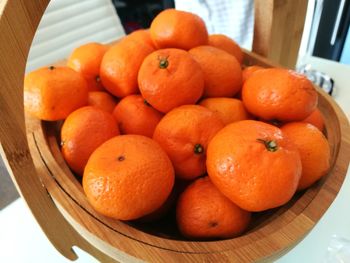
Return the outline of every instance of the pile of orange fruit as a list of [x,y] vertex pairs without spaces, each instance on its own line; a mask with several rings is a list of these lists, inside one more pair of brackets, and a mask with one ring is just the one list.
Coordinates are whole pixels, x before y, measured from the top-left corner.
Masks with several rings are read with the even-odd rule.
[[[323,133],[324,123],[322,114],[317,108],[318,94],[309,79],[290,70],[279,68],[265,68],[255,65],[246,67],[242,64],[244,55],[240,47],[230,38],[221,34],[209,35],[202,19],[194,14],[168,8],[156,16],[148,30],[138,30],[110,46],[97,43],[89,43],[76,48],[69,57],[66,66],[51,66],[38,69],[28,74],[24,82],[24,101],[26,111],[39,119],[49,121],[64,120],[61,130],[61,150],[66,163],[77,176],[82,176],[82,186],[88,200],[94,209],[103,215],[120,220],[156,220],[175,209],[177,226],[183,236],[192,239],[232,238],[243,233],[249,225],[252,214],[281,206],[287,203],[295,193],[311,186],[329,171],[330,165],[330,150],[328,142]],[[177,185],[187,185],[179,190]]]

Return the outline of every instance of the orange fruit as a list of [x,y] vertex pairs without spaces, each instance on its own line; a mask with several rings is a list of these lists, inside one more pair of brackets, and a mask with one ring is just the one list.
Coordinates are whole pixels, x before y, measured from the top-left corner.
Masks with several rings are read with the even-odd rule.
[[240,65],[235,57],[231,55],[226,52],[214,47],[208,46],[200,46],[192,49],[188,52],[193,56],[193,58],[197,61],[201,67],[204,73],[204,90],[203,97],[231,97],[237,93],[241,89],[242,83],[242,74]]
[[24,105],[27,112],[42,120],[53,121],[64,119],[73,111],[87,104],[88,94],[88,89],[85,79],[78,73],[67,67],[57,67],[52,66],[38,69],[27,74],[24,81]]
[[235,57],[238,61],[241,65],[242,64],[244,55],[239,45],[232,39],[225,35],[221,34],[210,34],[208,40],[208,45],[216,47],[229,53]]
[[88,85],[89,91],[97,91],[104,90],[99,76],[100,72],[100,65],[103,57],[108,48],[107,46],[99,43],[91,42],[93,43],[88,43],[78,47],[72,52],[67,62],[67,66],[82,74],[86,80]]
[[145,58],[139,71],[138,78],[139,87],[142,95],[154,108],[164,113],[165,113],[176,107],[186,104],[193,104],[197,102],[203,93],[204,82],[203,73],[199,65],[186,51],[178,49],[165,49],[161,50],[157,50]]
[[321,131],[323,131],[325,126],[324,119],[324,118],[321,112],[317,107],[308,117],[301,121],[304,122],[309,123],[313,125],[319,129]]
[[156,110],[140,95],[130,95],[123,98],[114,109],[113,114],[116,118],[118,123],[119,128],[122,134],[136,134],[143,135],[148,137],[152,137],[155,128],[163,116],[164,115]]
[[150,28],[151,37],[154,43],[157,48],[176,48],[188,50],[196,46],[208,44],[208,33],[204,21],[200,17],[195,14],[189,12],[172,9],[166,9],[157,15],[152,22]]
[[246,229],[250,221],[251,213],[240,208],[223,195],[212,183],[207,176],[206,177],[197,179],[180,195],[177,205],[176,212],[176,216],[178,227],[181,233],[186,237],[194,239],[232,238],[239,235]]
[[169,156],[174,166],[177,178],[191,180],[206,173],[206,167],[205,163],[207,146],[212,137],[223,127],[223,124],[218,116],[204,107],[197,105],[185,105],[174,109],[165,115],[162,120],[158,123],[153,135],[153,139],[159,143]]
[[294,145],[282,132],[279,128],[262,122],[250,120],[236,122],[228,125],[216,134],[209,144],[207,151],[207,172],[214,185],[228,198],[243,209],[250,211],[261,211],[277,207],[282,205],[289,201],[295,193],[301,174],[301,164],[299,152]]
[[106,92],[100,91],[92,91],[88,93],[88,105],[97,107],[108,112],[112,113],[117,103],[117,101],[113,96]]
[[140,44],[146,44],[155,49],[155,46],[151,38],[150,31],[145,29],[140,29],[135,31],[134,31],[130,34],[125,37],[126,38],[132,39],[136,41],[140,42]]
[[318,97],[317,93],[312,83],[304,76],[296,73],[290,70],[279,68],[270,68],[257,71],[244,83],[242,91],[242,100],[247,110],[254,115],[266,120],[291,121],[302,120],[312,113],[312,111],[316,108]]
[[233,98],[208,98],[203,100],[198,104],[205,107],[209,109],[218,114],[224,125],[234,122],[251,118],[249,114],[246,110],[241,100],[240,100]]
[[109,140],[96,149],[89,159],[84,172],[83,181],[83,188],[88,200],[95,210],[106,216],[122,220],[129,220],[136,219],[151,213],[160,207],[165,202],[173,188],[174,182],[174,171],[171,163],[167,155],[158,144],[148,137],[137,135],[120,135]]
[[316,127],[308,123],[298,122],[293,122],[285,125],[281,128],[282,132],[296,145],[300,154],[302,166],[302,173],[300,181],[299,180],[298,190],[302,190],[307,188],[317,181],[329,171],[330,167],[330,149],[329,144],[327,140],[321,131]]
[[137,75],[140,67],[145,57],[155,50],[146,44],[139,44],[141,42],[130,39],[124,39],[111,47],[105,54],[101,63],[100,74],[101,80],[104,86],[109,92],[118,97],[125,97],[125,96],[138,93]]
[[104,142],[113,137],[119,135],[119,132],[116,121],[112,114],[95,107],[87,106],[79,109],[71,113],[64,122],[61,131],[61,149],[63,157],[71,169],[79,175],[83,175],[83,172],[88,159],[94,150]]
[[249,66],[243,69],[242,72],[242,82],[245,83],[245,82],[252,74],[261,69],[265,69],[263,67],[255,65],[251,66]]

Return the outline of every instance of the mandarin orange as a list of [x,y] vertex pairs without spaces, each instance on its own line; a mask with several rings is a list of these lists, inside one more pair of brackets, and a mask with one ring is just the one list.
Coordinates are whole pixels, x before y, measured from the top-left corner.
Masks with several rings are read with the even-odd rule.
[[176,48],[188,50],[196,46],[200,45],[204,45],[208,43],[208,33],[204,21],[200,17],[195,14],[189,12],[172,9],[166,9],[157,15],[152,22],[150,28],[151,37],[154,43],[157,48]]
[[174,171],[171,162],[166,154],[158,144],[148,137],[137,135],[121,135],[108,140],[95,150],[89,159],[84,172],[83,181],[83,189],[90,203],[96,211],[106,216],[122,220],[131,220],[140,218],[158,209],[167,199],[172,190],[174,183]]
[[242,100],[247,110],[254,115],[266,120],[291,121],[303,120],[313,112],[317,105],[318,96],[313,84],[304,76],[290,70],[279,68],[271,68],[267,69],[262,69],[257,71],[244,83],[242,91]]
[[297,188],[300,178],[302,170],[300,156],[296,147],[282,132],[279,128],[266,123],[252,120],[246,120],[237,122],[228,125],[216,134],[209,144],[207,152],[207,171],[210,178],[219,190],[233,202],[243,209],[250,211],[262,211],[280,206],[288,202],[294,194]]
[[223,124],[218,116],[207,108],[197,105],[185,105],[174,109],[165,115],[161,121],[157,125],[152,138],[159,143],[169,156],[174,166],[177,178],[191,180],[206,173],[206,156],[207,146],[212,138],[223,126]]
[[239,235],[246,229],[250,221],[251,213],[240,208],[223,195],[212,183],[208,177],[196,179],[191,185],[190,184],[180,196],[177,204],[176,213],[177,223],[181,233],[186,237],[193,239],[231,238]]
[[67,67],[57,67],[51,66],[35,70],[26,75],[24,82],[24,106],[26,111],[30,114],[42,120],[53,121],[65,119],[70,113],[79,108],[86,105],[88,101],[88,89],[86,81],[81,75],[72,69]]
[[232,39],[225,35],[221,34],[210,34],[208,40],[208,45],[221,49],[229,53],[235,57],[240,64],[242,64],[244,55],[239,45]]
[[233,98],[225,98],[221,97],[223,98],[208,98],[201,101],[200,101],[199,105],[203,106],[211,110],[217,114],[218,114],[224,125],[226,125],[230,123],[242,120],[250,119],[250,115],[246,110],[241,100],[240,100]]
[[63,157],[71,169],[79,175],[83,175],[84,169],[89,157],[96,148],[109,139],[120,134],[119,132],[117,124],[112,114],[93,106],[85,106],[71,113],[64,122],[61,131],[61,149]]
[[67,66],[82,74],[86,80],[88,85],[89,91],[100,91],[104,90],[101,81],[100,76],[100,65],[103,57],[108,48],[107,46],[96,42],[91,42],[93,43],[88,43],[78,47],[74,49],[67,61]]
[[120,97],[124,97],[128,95],[139,93],[137,81],[137,77],[139,69],[145,57],[154,51],[152,47],[146,44],[140,44],[140,42],[132,39],[124,39],[112,46],[105,54],[102,60],[100,70],[100,75],[102,83],[107,90],[115,96]]
[[241,89],[242,85],[242,73],[240,65],[235,57],[220,49],[210,46],[201,46],[191,49],[189,52],[193,57],[199,64],[204,73],[204,90],[203,97],[231,97],[237,93]]
[[296,145],[300,154],[302,166],[302,173],[301,178],[298,185],[298,190],[302,190],[307,188],[317,181],[329,171],[330,167],[330,147],[328,141],[319,129],[311,124],[307,123],[299,122],[293,122],[285,125],[281,128],[282,132]]
[[176,107],[186,104],[193,104],[197,102],[203,93],[204,83],[204,78],[202,70],[196,61],[192,58],[188,52],[178,49],[162,49],[154,52],[145,58],[139,71],[138,78],[139,88],[143,97],[156,109],[164,113],[165,113]]
[[108,112],[112,113],[117,103],[117,101],[115,97],[108,93],[103,91],[92,91],[88,93],[88,105],[97,107]]
[[113,111],[113,115],[116,117],[118,124],[120,130],[122,134],[136,134],[143,135],[149,137],[153,137],[154,130],[157,125],[162,118],[163,114],[156,110],[140,95],[130,95],[123,98],[118,104]]

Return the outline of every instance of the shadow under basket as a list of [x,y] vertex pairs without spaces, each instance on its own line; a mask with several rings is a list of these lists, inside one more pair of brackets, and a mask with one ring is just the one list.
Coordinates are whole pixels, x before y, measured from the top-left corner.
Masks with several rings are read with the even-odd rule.
[[[278,258],[296,245],[313,227],[327,210],[335,198],[345,177],[348,165],[349,145],[349,127],[347,118],[330,96],[316,86],[319,96],[318,106],[325,118],[326,133],[331,149],[331,168],[329,173],[309,189],[295,194],[292,200],[282,207],[259,213],[253,214],[253,219],[248,231],[236,238],[223,240],[209,241],[190,241],[183,238],[176,229],[175,215],[171,213],[162,219],[153,223],[131,222],[124,222],[105,217],[95,212],[86,199],[79,179],[70,170],[63,159],[59,147],[59,123],[42,121],[26,116],[27,136],[30,150],[36,169],[41,180],[55,204],[65,218],[76,231],[85,239],[104,254],[117,261],[132,262],[140,260],[152,262],[245,262],[271,260]],[[260,65],[266,67],[272,67],[276,66],[258,55],[245,51],[244,65]]]

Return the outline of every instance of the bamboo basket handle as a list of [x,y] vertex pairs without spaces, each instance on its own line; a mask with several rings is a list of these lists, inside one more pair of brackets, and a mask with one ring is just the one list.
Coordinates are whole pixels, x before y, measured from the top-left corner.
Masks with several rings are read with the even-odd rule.
[[20,194],[45,234],[50,241],[59,252],[70,260],[78,259],[72,248],[75,244],[94,256],[104,262],[116,262],[97,249],[80,236],[65,219],[59,211],[43,185],[39,179],[30,154],[26,136],[23,103],[23,81],[27,55],[35,32],[41,18],[49,2],[48,0],[33,1],[21,0],[12,0],[10,1],[0,0],[0,47],[1,59],[0,70],[0,137],[1,147],[0,152],[3,157],[8,170]]
[[254,0],[254,9],[255,13],[254,18],[254,28],[253,51],[254,52],[267,58],[268,59],[285,67],[294,69],[297,59],[306,15],[308,0]]

